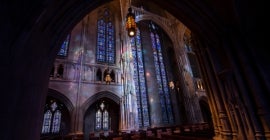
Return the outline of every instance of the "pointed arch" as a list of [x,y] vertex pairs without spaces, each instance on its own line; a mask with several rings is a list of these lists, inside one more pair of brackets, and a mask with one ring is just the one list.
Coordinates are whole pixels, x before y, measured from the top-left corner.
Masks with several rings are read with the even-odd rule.
[[[100,92],[96,93],[85,101],[82,105],[82,113],[84,117],[84,131],[85,133],[94,132],[99,132],[110,131],[117,132],[119,129],[120,109],[120,97],[113,93],[108,91],[102,91],[104,92]],[[87,134],[86,137],[88,137]]]
[[53,89],[48,89],[48,93],[46,98],[46,102],[44,107],[43,124],[41,134],[43,136],[49,136],[54,135],[67,134],[70,132],[71,124],[71,113],[73,109],[73,106],[71,102],[66,96],[59,92]]
[[97,93],[92,96],[85,101],[82,105],[82,110],[84,115],[85,112],[90,106],[91,105],[99,99],[103,98],[105,97],[110,99],[115,102],[115,103],[119,105],[120,103],[120,97],[113,93],[109,91],[104,91]]
[[[154,16],[145,14],[145,15],[136,16],[136,22],[138,22],[148,20],[152,21],[165,31],[165,32],[169,37],[172,41],[173,42],[173,46],[176,46],[177,42],[176,43],[175,33],[172,32],[174,32],[171,28],[170,30],[170,26],[169,26],[162,21],[161,19]],[[184,25],[183,26],[184,28]]]
[[49,87],[47,96],[50,96],[57,99],[64,104],[65,104],[65,105],[70,113],[71,112],[72,112],[74,108],[74,107],[71,101],[63,94],[56,90],[50,88]]

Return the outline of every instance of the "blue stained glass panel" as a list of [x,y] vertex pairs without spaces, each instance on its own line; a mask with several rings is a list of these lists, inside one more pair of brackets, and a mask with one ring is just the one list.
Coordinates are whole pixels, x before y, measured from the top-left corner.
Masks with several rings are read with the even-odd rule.
[[62,44],[60,49],[57,55],[60,56],[67,56],[67,52],[69,44],[70,38],[70,34],[68,34],[66,38]]
[[108,10],[105,10],[104,14],[102,18],[98,20],[98,24],[97,41],[97,47],[96,56],[97,62],[101,63],[114,64],[115,62],[115,50],[114,27],[110,13]]
[[55,111],[53,120],[52,129],[52,133],[59,133],[60,129],[61,117],[61,112],[58,110],[56,110],[56,113]]
[[109,128],[109,115],[107,110],[106,109],[103,113],[103,128],[104,130],[108,130]]
[[42,128],[42,132],[41,132],[42,134],[53,133],[58,133],[60,132],[61,116],[62,115],[60,109],[59,111],[58,103],[56,102],[51,102],[46,104],[46,112],[44,114],[43,124]]
[[162,117],[164,123],[173,123],[173,116],[171,106],[171,102],[168,88],[167,83],[167,78],[165,66],[163,60],[162,51],[162,47],[160,43],[160,39],[158,34],[155,31],[159,28],[155,28],[155,26],[153,23],[152,25],[148,27],[152,28],[150,29],[151,33],[150,34],[152,45],[154,59],[154,63],[155,67],[157,81],[159,85],[159,92],[161,108],[162,112],[163,112]]
[[100,130],[101,128],[101,115],[102,115],[100,110],[99,109],[96,113],[96,130]]
[[136,37],[131,39],[131,45],[133,58],[134,74],[134,80],[136,88],[135,89],[137,99],[138,111],[139,127],[146,127],[150,126],[149,114],[148,105],[148,97],[146,89],[144,64],[143,63],[143,58],[141,44],[140,30],[138,28],[137,31]]
[[43,125],[42,130],[42,134],[45,134],[50,132],[50,127],[52,114],[50,110],[47,110],[45,114],[44,113]]
[[97,37],[98,35],[97,42],[97,61],[100,62],[105,62],[105,52],[106,54],[105,49],[105,24],[104,19],[99,19],[97,25],[98,23],[98,33]]

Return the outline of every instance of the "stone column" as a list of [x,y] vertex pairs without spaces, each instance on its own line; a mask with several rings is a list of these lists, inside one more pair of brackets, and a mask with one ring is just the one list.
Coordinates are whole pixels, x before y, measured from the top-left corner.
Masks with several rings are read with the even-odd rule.
[[[227,31],[225,35],[227,40],[223,40],[224,49],[228,52],[228,57],[231,64],[234,69],[233,74],[237,88],[239,92],[238,95],[241,99],[237,99],[241,105],[243,102],[243,110],[244,110],[243,114],[239,115],[239,120],[243,119],[242,115],[246,116],[244,122],[242,122],[253,128],[243,130],[243,135],[247,135],[248,139],[258,139],[256,140],[269,139],[270,137],[270,116],[269,111],[270,113],[268,97],[267,93],[269,93],[269,86],[267,86],[267,81],[262,70],[260,65],[261,63],[257,56],[254,55],[252,50],[257,50],[252,48],[258,44],[250,45],[254,42],[251,40],[245,41],[241,40],[243,35],[239,32],[236,32],[231,26]],[[239,54],[236,56],[232,54]],[[246,43],[250,41],[250,44]],[[235,90],[236,87],[232,89]],[[255,131],[250,131],[252,129]]]
[[123,55],[122,63],[123,63],[122,67],[123,71],[123,93],[121,105],[121,123],[122,121],[121,127],[122,131],[128,131],[136,129],[138,124],[135,124],[137,117],[137,110],[136,99],[134,86],[133,81],[133,72],[131,64],[131,60],[129,56],[130,56],[131,52],[127,49]]
[[96,76],[96,71],[97,73],[96,67],[93,66],[92,76],[91,80],[96,82],[97,81]]
[[[197,41],[195,46],[198,46],[197,54],[201,63],[199,63],[205,83],[206,91],[209,99],[209,103],[212,114],[214,126],[215,134],[215,139],[223,138],[228,139],[232,139],[231,125],[230,125],[224,104],[222,97],[222,89],[220,89],[220,84],[216,76],[216,73],[220,70],[221,60],[223,59],[219,58],[222,56],[216,54],[219,52],[215,52],[215,50],[210,49],[206,43]],[[205,64],[203,65],[200,64]]]

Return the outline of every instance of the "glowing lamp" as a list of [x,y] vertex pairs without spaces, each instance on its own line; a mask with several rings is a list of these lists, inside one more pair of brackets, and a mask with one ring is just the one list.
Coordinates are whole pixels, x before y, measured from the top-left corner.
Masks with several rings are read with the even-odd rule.
[[129,38],[130,37],[134,37],[136,34],[136,27],[135,16],[133,12],[132,14],[132,10],[130,7],[128,10],[128,13],[126,17],[126,29],[128,33]]

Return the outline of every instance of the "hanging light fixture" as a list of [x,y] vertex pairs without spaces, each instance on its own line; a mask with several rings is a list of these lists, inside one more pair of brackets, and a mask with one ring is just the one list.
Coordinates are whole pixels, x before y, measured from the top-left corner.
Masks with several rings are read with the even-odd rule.
[[128,33],[129,38],[130,37],[134,37],[136,34],[136,28],[135,15],[136,14],[132,13],[132,11],[131,7],[129,7],[127,16],[126,17],[126,29]]

